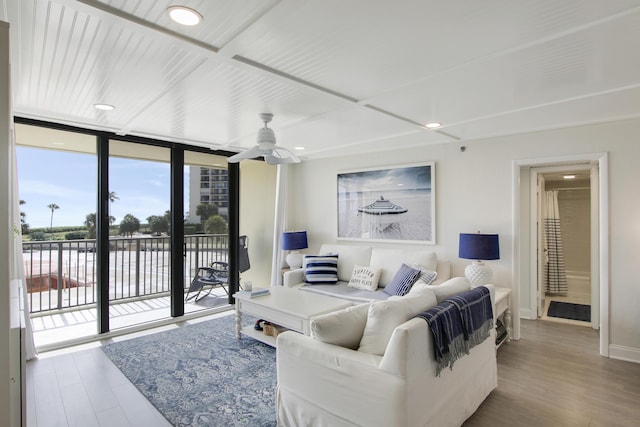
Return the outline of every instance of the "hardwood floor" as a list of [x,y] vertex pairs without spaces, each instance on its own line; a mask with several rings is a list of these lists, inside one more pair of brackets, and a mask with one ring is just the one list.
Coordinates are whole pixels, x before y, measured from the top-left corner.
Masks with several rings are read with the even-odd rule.
[[[464,426],[636,426],[640,417],[640,364],[604,358],[598,355],[598,334],[593,329],[552,322],[522,320],[522,339],[503,345],[498,352],[499,385]],[[140,426],[159,427],[170,425],[135,388],[97,347],[85,348],[81,351],[62,353],[27,363],[28,427],[102,426]]]
[[598,355],[598,333],[590,328],[552,322],[523,320],[521,324],[521,340],[503,345],[498,352],[498,388],[494,390],[477,411],[464,425],[469,426],[638,426],[640,421],[640,364],[605,358]]
[[[27,362],[27,427],[170,427],[170,423],[165,419],[122,373],[100,349],[101,342],[94,342],[73,348],[42,353],[37,360]],[[208,316],[104,340],[106,342],[119,341],[200,322],[226,315],[234,315],[232,310]]]

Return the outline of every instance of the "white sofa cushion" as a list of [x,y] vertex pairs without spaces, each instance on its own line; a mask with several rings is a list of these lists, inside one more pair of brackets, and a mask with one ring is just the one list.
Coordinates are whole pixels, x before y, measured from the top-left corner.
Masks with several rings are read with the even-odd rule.
[[451,278],[451,265],[449,261],[442,260],[438,260],[437,265],[437,276],[432,285],[438,285]]
[[389,248],[374,248],[371,252],[370,266],[383,269],[379,282],[379,287],[385,287],[393,278],[396,273],[403,263],[410,266],[419,265],[425,269],[437,271],[438,262],[436,252],[428,250],[420,250]]
[[351,274],[355,265],[359,265],[370,266],[370,260],[372,248],[368,246],[346,245],[338,244],[323,244],[319,251],[319,255],[335,254],[339,255],[338,270],[338,280],[347,282],[350,280]]
[[349,348],[354,350],[358,348],[360,343],[367,320],[368,308],[368,304],[359,304],[345,309],[329,313],[312,318],[310,323],[311,335],[314,339],[327,343]]
[[378,269],[367,266],[355,265],[351,277],[349,281],[348,286],[363,290],[375,291],[378,287],[379,278],[381,273],[381,269]]
[[366,323],[358,351],[378,355],[383,355],[395,328],[410,319],[436,305],[437,303],[435,295],[432,290],[426,289],[420,292],[416,292],[413,296],[403,296],[405,297],[394,296],[385,301],[375,302],[369,305],[368,310]]
[[446,281],[439,285],[430,286],[436,297],[438,303],[439,303],[446,299],[471,289],[470,282],[464,277],[455,277]]
[[423,289],[430,289],[434,286],[433,283],[437,275],[438,274],[434,272],[429,272],[433,274],[422,274],[409,290],[408,295],[413,295],[419,292]]

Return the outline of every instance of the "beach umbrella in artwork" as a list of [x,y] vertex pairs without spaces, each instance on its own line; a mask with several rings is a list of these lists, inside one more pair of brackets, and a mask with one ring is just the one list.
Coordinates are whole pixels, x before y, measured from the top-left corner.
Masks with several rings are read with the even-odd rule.
[[400,222],[400,215],[406,213],[407,209],[390,201],[382,196],[372,203],[362,207],[358,208],[358,212],[370,216],[370,231],[376,233],[382,232]]

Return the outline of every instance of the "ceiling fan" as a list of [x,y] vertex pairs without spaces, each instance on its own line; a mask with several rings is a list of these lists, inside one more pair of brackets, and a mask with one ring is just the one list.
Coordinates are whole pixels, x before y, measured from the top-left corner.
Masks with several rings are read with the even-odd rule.
[[232,156],[226,160],[230,163],[237,163],[245,159],[251,159],[262,156],[268,164],[273,165],[289,163],[299,163],[301,160],[292,152],[284,147],[280,147],[275,145],[276,140],[275,135],[272,129],[266,125],[272,120],[274,114],[268,113],[261,113],[260,118],[264,123],[264,127],[259,130],[257,137],[257,145]]

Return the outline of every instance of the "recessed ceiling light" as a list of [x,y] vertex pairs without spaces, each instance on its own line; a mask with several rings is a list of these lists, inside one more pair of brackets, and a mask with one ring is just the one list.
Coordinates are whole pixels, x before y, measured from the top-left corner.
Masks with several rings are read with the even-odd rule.
[[305,149],[306,148],[301,146],[297,146],[293,148],[296,150],[297,150],[301,151]]
[[575,179],[577,177],[574,175],[564,175],[563,178],[567,180]]
[[94,108],[99,109],[97,110],[109,111],[115,109],[114,105],[106,104],[96,103],[98,104],[94,104]]
[[172,20],[182,25],[190,26],[194,26],[199,24],[203,20],[203,16],[195,10],[184,6],[172,6],[167,8],[167,12]]
[[430,122],[425,125],[427,128],[432,129],[438,128],[442,126],[442,123],[438,122]]

